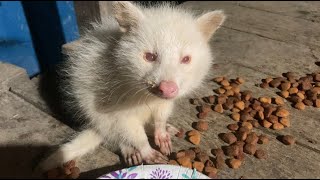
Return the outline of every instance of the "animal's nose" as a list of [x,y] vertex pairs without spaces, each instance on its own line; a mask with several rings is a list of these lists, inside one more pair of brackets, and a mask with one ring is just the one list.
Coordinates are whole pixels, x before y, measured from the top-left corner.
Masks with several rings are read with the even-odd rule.
[[178,92],[178,87],[176,83],[172,81],[161,81],[159,86],[159,90],[162,96],[162,97],[167,98],[172,98],[176,96],[177,96]]

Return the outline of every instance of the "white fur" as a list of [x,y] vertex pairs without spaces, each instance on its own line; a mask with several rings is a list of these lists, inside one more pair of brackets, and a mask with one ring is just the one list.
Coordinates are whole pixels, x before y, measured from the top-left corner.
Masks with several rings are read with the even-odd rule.
[[[134,5],[128,2],[115,2],[114,7],[115,19],[111,17],[100,23],[93,24],[93,30],[89,31],[75,47],[72,52],[67,53],[68,57],[66,68],[63,72],[67,78],[64,90],[69,97],[69,105],[75,109],[79,119],[87,122],[87,129],[72,141],[64,145],[55,153],[48,158],[42,165],[45,171],[67,161],[85,154],[104,142],[113,147],[119,147],[125,156],[138,152],[137,158],[127,160],[130,165],[140,157],[150,163],[161,163],[165,158],[159,153],[152,149],[148,141],[144,126],[150,119],[154,119],[155,129],[155,143],[160,146],[162,153],[169,154],[171,147],[170,136],[166,129],[168,120],[174,105],[175,100],[191,92],[201,84],[208,72],[213,60],[208,42],[211,36],[220,26],[224,20],[223,12],[219,11],[202,16],[201,22],[192,14],[184,10],[164,5],[148,9]],[[173,99],[163,99],[149,92],[148,88],[152,85],[157,85],[163,80],[175,81],[179,89],[179,95]],[[143,56],[145,52],[151,52],[159,54],[157,61],[151,63],[144,60]],[[187,55],[191,57],[191,63],[182,65],[181,59]],[[210,19],[217,18],[222,20],[216,25],[210,25]],[[62,158],[57,158],[58,154]]]

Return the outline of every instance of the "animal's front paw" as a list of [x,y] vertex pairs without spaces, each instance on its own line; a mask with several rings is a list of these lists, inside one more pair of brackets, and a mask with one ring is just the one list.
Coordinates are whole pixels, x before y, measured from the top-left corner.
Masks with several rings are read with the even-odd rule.
[[166,131],[165,132],[157,131],[155,133],[155,143],[159,148],[160,146],[160,150],[163,154],[168,155],[172,152],[172,147],[170,134]]
[[130,146],[122,146],[121,149],[125,163],[129,166],[135,165],[139,165],[142,164],[142,157],[140,152],[134,148]]
[[148,164],[167,164],[167,163],[169,159],[165,156],[159,152],[153,149],[151,149],[146,152],[145,151],[141,153],[143,157],[143,160]]

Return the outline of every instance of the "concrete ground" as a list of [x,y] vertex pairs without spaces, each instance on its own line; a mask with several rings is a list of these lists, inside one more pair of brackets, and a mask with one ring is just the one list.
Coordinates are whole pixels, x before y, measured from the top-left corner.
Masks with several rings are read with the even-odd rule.
[[[212,77],[219,76],[226,76],[232,78],[239,76],[244,77],[247,81],[243,88],[252,90],[256,95],[277,96],[274,89],[262,89],[255,86],[262,78],[279,76],[284,72],[291,71],[296,72],[300,75],[320,70],[315,62],[320,61],[320,2],[233,2],[185,2],[181,6],[201,12],[205,10],[223,9],[229,17],[223,26],[217,33],[211,44],[216,56],[216,61],[211,71]],[[39,83],[38,79],[29,80],[24,70],[11,65],[0,63],[0,155],[0,178],[31,177],[32,167],[43,154],[53,149],[75,133],[76,131],[59,120],[39,91]],[[320,178],[320,118],[320,113],[319,109],[308,107],[303,112],[292,108],[286,103],[291,115],[290,116],[292,126],[280,131],[275,131],[262,128],[258,128],[255,132],[267,134],[272,141],[264,147],[267,151],[269,156],[267,160],[259,160],[251,156],[247,157],[240,169],[236,170],[226,168],[219,173],[219,178],[238,178],[242,176],[246,178]],[[77,163],[82,171],[81,178],[89,177],[94,178],[102,174],[122,166],[118,155],[101,146],[94,152],[80,159]],[[219,147],[224,143],[217,137],[219,133],[226,132],[226,125],[233,122],[229,117],[213,112],[208,118],[210,127],[209,131],[203,134],[201,147],[208,150]],[[170,119],[171,123],[187,130],[192,130],[191,123],[197,121],[195,108],[188,103],[188,96],[179,102],[176,108],[177,113]],[[290,134],[297,138],[297,143],[292,146],[285,146],[275,139],[278,134]],[[179,140],[173,136],[174,151],[192,146],[189,142]],[[211,95],[214,85],[210,83],[200,91],[201,96]]]

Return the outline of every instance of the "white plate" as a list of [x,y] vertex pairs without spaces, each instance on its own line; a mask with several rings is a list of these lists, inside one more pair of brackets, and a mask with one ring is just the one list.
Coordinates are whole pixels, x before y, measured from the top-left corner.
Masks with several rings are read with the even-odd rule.
[[129,168],[118,170],[101,176],[97,179],[210,179],[209,177],[204,175],[204,174],[197,172],[194,168],[193,170],[191,169],[180,166],[170,165],[142,165],[138,166],[134,166]]

